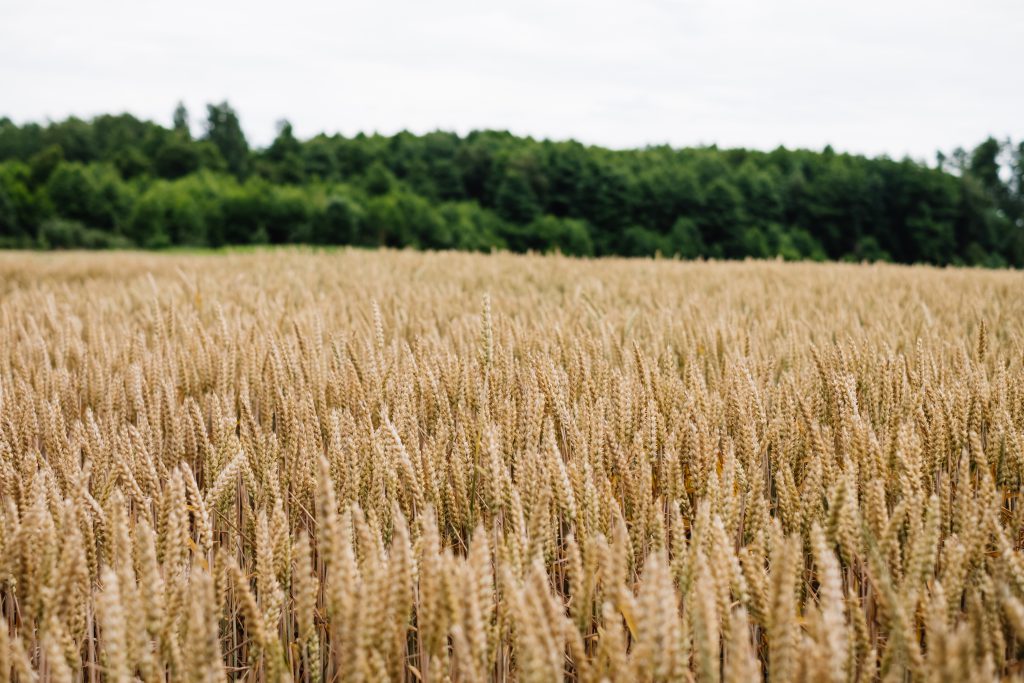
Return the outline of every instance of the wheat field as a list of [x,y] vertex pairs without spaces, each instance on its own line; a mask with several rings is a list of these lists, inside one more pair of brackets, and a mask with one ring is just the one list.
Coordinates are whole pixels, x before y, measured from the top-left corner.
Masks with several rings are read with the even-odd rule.
[[886,266],[602,260],[533,256],[285,250],[228,255],[0,254],[0,681],[718,681],[993,680],[1024,676],[1024,277],[1021,273]]

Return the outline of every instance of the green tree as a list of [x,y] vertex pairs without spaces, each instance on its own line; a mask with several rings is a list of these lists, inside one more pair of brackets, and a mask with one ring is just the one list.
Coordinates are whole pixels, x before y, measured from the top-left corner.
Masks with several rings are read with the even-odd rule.
[[670,250],[670,242],[666,237],[646,228],[634,225],[627,228],[624,232],[621,253],[627,256],[652,256],[656,254],[667,254]]
[[201,160],[199,151],[193,143],[185,136],[176,132],[174,135],[168,136],[157,152],[154,161],[154,168],[159,178],[174,179],[196,172],[201,166]]
[[994,196],[999,197],[1006,191],[1000,176],[1000,167],[999,158],[1004,146],[994,138],[989,137],[974,149],[970,156],[968,171],[984,188]]
[[141,150],[133,146],[121,148],[114,156],[113,161],[114,165],[122,177],[126,179],[130,179],[147,174],[151,171],[151,163],[149,159]]
[[150,248],[158,248],[172,245],[207,246],[206,221],[199,196],[187,182],[160,181],[153,184],[135,203],[130,222],[129,234],[138,245]]
[[278,124],[278,133],[263,157],[269,162],[269,176],[274,182],[295,184],[303,182],[304,170],[302,156],[302,145],[294,136],[291,123],[286,120],[281,120]]
[[853,251],[844,257],[845,260],[860,262],[891,261],[891,254],[880,246],[877,239],[873,236],[868,235],[861,238],[857,243]]
[[78,221],[61,218],[52,218],[45,221],[40,227],[38,239],[38,246],[45,249],[63,249],[68,248],[87,249],[129,248],[134,245],[122,236],[105,231],[87,227]]
[[396,185],[397,181],[394,175],[381,161],[378,160],[371,163],[366,172],[365,177],[364,185],[368,194],[372,196],[382,196],[392,192]]
[[205,136],[193,141],[184,105],[177,106],[170,128],[124,114],[23,125],[0,117],[0,165],[9,175],[0,204],[3,229],[35,240],[45,222],[54,240],[86,239],[69,221],[113,234],[130,228],[141,244],[179,243],[349,242],[432,248],[538,250],[560,249],[568,253],[648,255],[659,252],[687,258],[783,257],[787,259],[888,258],[901,262],[1005,264],[1024,266],[1024,144],[990,138],[973,148],[936,156],[938,168],[912,161],[822,151],[655,147],[621,150],[517,137],[505,131],[380,135],[323,135],[299,141],[289,123],[282,120],[274,141],[265,149],[250,150],[234,110],[226,102],[208,106]]
[[207,109],[206,140],[210,141],[218,149],[226,164],[229,171],[237,177],[243,176],[247,173],[249,164],[249,146],[236,113],[226,101],[216,105],[208,105]]
[[1024,199],[1024,140],[1018,144],[1014,154],[1014,160],[1012,174],[1012,190],[1015,196],[1019,199]]
[[331,195],[327,200],[322,210],[314,219],[313,241],[322,244],[359,244],[362,225],[365,218],[365,210],[349,197],[344,195]]
[[495,201],[498,213],[505,219],[514,223],[528,223],[541,214],[541,207],[535,192],[524,172],[513,167],[503,178],[498,188]]
[[225,173],[229,171],[229,167],[219,148],[209,140],[202,140],[192,145],[197,154],[199,159],[199,168],[219,173]]
[[50,211],[48,199],[42,190],[34,191],[30,189],[30,168],[22,162],[0,162],[0,243],[7,247],[30,247],[35,237],[40,223]]
[[44,146],[56,145],[62,148],[64,159],[85,163],[98,160],[98,151],[93,126],[88,122],[76,117],[70,117],[64,121],[52,124],[44,130],[42,138]]
[[45,184],[59,164],[64,161],[64,156],[62,148],[58,145],[54,144],[49,146],[32,156],[29,161],[30,175],[30,181],[33,186],[36,186]]
[[696,259],[707,255],[707,248],[696,221],[688,217],[679,217],[673,224],[672,228],[668,235],[666,252],[687,259]]
[[751,245],[756,245],[760,250],[760,241],[746,234],[746,225],[742,195],[730,181],[722,177],[713,181],[707,188],[704,212],[701,216],[701,233],[706,236],[709,243],[720,246],[725,256],[732,258],[740,258],[751,254],[746,249]]
[[0,184],[0,246],[12,246],[24,233],[19,221],[14,201],[4,184]]
[[174,132],[181,137],[185,138],[186,140],[191,139],[191,132],[189,118],[189,113],[183,101],[179,101],[175,108],[172,118],[172,127]]
[[507,231],[508,227],[495,212],[482,208],[477,202],[449,202],[441,205],[439,211],[446,224],[453,241],[451,246],[460,250],[483,251],[506,248],[507,244],[502,236]]
[[538,218],[525,227],[525,240],[521,237],[517,240],[520,250],[532,249],[542,251],[557,250],[567,255],[586,256],[594,254],[594,246],[589,227],[585,220],[562,218],[546,215]]
[[129,189],[122,181],[113,167],[105,164],[86,165],[75,162],[61,162],[46,182],[46,191],[56,210],[63,217],[79,221],[91,228],[100,228],[116,231],[132,200]]
[[444,248],[451,245],[452,237],[445,222],[438,212],[424,199],[412,193],[401,191],[384,195],[372,197],[367,204],[366,216],[361,243],[376,246],[435,248]]
[[317,137],[303,144],[301,152],[302,156],[303,174],[308,178],[315,181],[323,181],[337,178],[337,160],[333,152],[333,147],[322,135]]

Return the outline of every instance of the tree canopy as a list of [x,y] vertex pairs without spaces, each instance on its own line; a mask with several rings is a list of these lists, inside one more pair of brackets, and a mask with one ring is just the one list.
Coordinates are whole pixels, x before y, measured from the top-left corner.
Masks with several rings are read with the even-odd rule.
[[1024,144],[989,138],[973,149],[937,155],[936,164],[823,151],[653,147],[617,151],[582,144],[518,137],[502,131],[475,131],[463,136],[452,133],[297,137],[290,122],[281,120],[274,143],[265,148],[250,147],[234,108],[226,102],[209,105],[202,135],[193,136],[186,107],[178,105],[169,128],[125,114],[20,125],[0,118],[0,247],[218,246],[228,244],[297,243],[456,249],[556,250],[578,255],[661,255],[688,258],[773,257],[1024,266]]

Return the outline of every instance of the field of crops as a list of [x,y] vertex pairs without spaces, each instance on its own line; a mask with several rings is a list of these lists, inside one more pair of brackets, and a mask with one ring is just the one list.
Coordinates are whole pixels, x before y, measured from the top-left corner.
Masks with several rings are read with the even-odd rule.
[[0,254],[0,611],[0,680],[221,681],[716,681],[981,680],[1024,674],[1024,277],[1020,273],[882,266],[603,260],[501,255],[278,251],[228,255]]

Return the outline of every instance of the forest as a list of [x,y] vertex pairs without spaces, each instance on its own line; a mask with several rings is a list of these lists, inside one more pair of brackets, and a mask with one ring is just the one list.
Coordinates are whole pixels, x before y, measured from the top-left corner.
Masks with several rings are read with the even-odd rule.
[[325,135],[299,140],[289,122],[281,120],[273,143],[260,149],[248,143],[237,112],[225,102],[208,105],[204,120],[193,125],[185,106],[178,105],[170,128],[126,114],[21,125],[0,117],[0,248],[203,248],[229,245],[296,244],[465,250],[556,251],[570,255],[662,256],[683,258],[887,261],[944,265],[1024,266],[1024,143],[988,138],[972,149],[938,153],[933,163],[822,151],[652,147],[616,151],[572,141],[537,140],[491,130],[458,133]]

